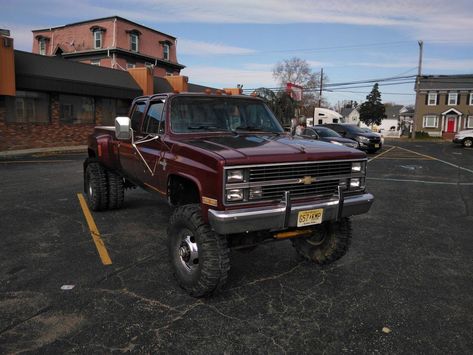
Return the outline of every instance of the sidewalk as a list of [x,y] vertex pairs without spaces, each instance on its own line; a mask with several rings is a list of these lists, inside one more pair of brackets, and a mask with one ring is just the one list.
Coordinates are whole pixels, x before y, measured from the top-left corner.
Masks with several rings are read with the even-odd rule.
[[39,148],[5,151],[0,151],[0,160],[4,160],[26,156],[45,155],[60,153],[87,153],[87,145],[82,145],[80,146],[71,146],[59,147]]

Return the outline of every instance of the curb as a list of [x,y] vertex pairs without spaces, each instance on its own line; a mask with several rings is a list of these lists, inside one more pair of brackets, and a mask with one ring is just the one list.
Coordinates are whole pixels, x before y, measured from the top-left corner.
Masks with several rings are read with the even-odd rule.
[[40,155],[45,155],[59,153],[84,153],[88,150],[86,145],[82,145],[80,146],[53,147],[45,148],[38,148],[18,150],[4,151],[0,151],[0,160],[4,160],[9,158],[13,158],[25,156],[30,156],[39,154]]

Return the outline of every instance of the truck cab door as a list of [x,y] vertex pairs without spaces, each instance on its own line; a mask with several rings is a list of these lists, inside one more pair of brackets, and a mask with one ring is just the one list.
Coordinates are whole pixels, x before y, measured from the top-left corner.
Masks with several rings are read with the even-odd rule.
[[[132,139],[125,141],[120,141],[119,146],[119,157],[120,165],[122,170],[132,181],[138,179],[138,175],[140,164],[140,158],[132,145]],[[141,130],[141,126],[143,118],[144,113],[146,108],[147,100],[137,101],[132,108],[130,116],[134,139],[139,139]]]
[[137,175],[139,179],[146,187],[164,194],[166,190],[166,164],[165,154],[168,150],[162,138],[165,133],[165,97],[155,97],[150,103],[143,121],[142,130],[143,142],[136,145],[139,151],[141,160],[137,171]]

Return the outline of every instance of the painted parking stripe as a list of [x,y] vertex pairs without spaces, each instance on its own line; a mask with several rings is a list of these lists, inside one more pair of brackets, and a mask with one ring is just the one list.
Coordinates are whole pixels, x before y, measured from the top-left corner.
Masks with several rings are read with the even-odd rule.
[[466,168],[460,166],[443,160],[427,155],[416,152],[405,148],[399,147],[397,148],[416,154],[420,156],[424,157],[441,162],[445,164],[456,168],[462,170],[472,173],[473,173],[473,170]]
[[96,247],[99,254],[101,260],[104,265],[111,265],[112,263],[110,257],[103,241],[98,230],[94,220],[82,193],[78,193],[77,195],[85,218],[87,222],[91,235]]
[[367,180],[381,181],[400,182],[422,183],[424,184],[443,185],[467,186],[473,186],[473,182],[459,183],[461,182],[448,182],[434,181],[430,181],[411,179],[404,179],[384,178],[379,178],[367,177]]
[[368,163],[391,151],[397,147],[394,146],[389,149],[383,152],[372,158],[368,160]]
[[34,163],[59,163],[68,162],[72,162],[75,160],[23,160],[13,161],[9,160],[11,161],[0,161],[0,164],[20,164],[29,163],[27,164]]

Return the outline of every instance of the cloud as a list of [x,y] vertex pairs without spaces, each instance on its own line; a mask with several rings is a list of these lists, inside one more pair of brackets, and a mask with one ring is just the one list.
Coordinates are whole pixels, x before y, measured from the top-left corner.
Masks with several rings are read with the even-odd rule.
[[33,43],[33,35],[30,28],[25,26],[17,26],[19,25],[4,23],[6,24],[2,24],[3,27],[10,30],[11,36],[14,40],[14,45],[15,49],[26,51],[31,51]]
[[245,84],[245,88],[268,87],[274,87],[276,84],[272,76],[272,70],[259,70],[237,69],[220,67],[204,66],[194,66],[191,68],[185,68],[181,73],[189,77],[189,82],[197,83],[214,87],[221,88],[235,87],[239,84]]
[[238,55],[251,54],[257,52],[251,49],[231,46],[229,46],[219,43],[213,43],[201,41],[197,41],[185,39],[180,39],[178,42],[178,50],[179,54],[198,55],[204,56],[205,55]]

